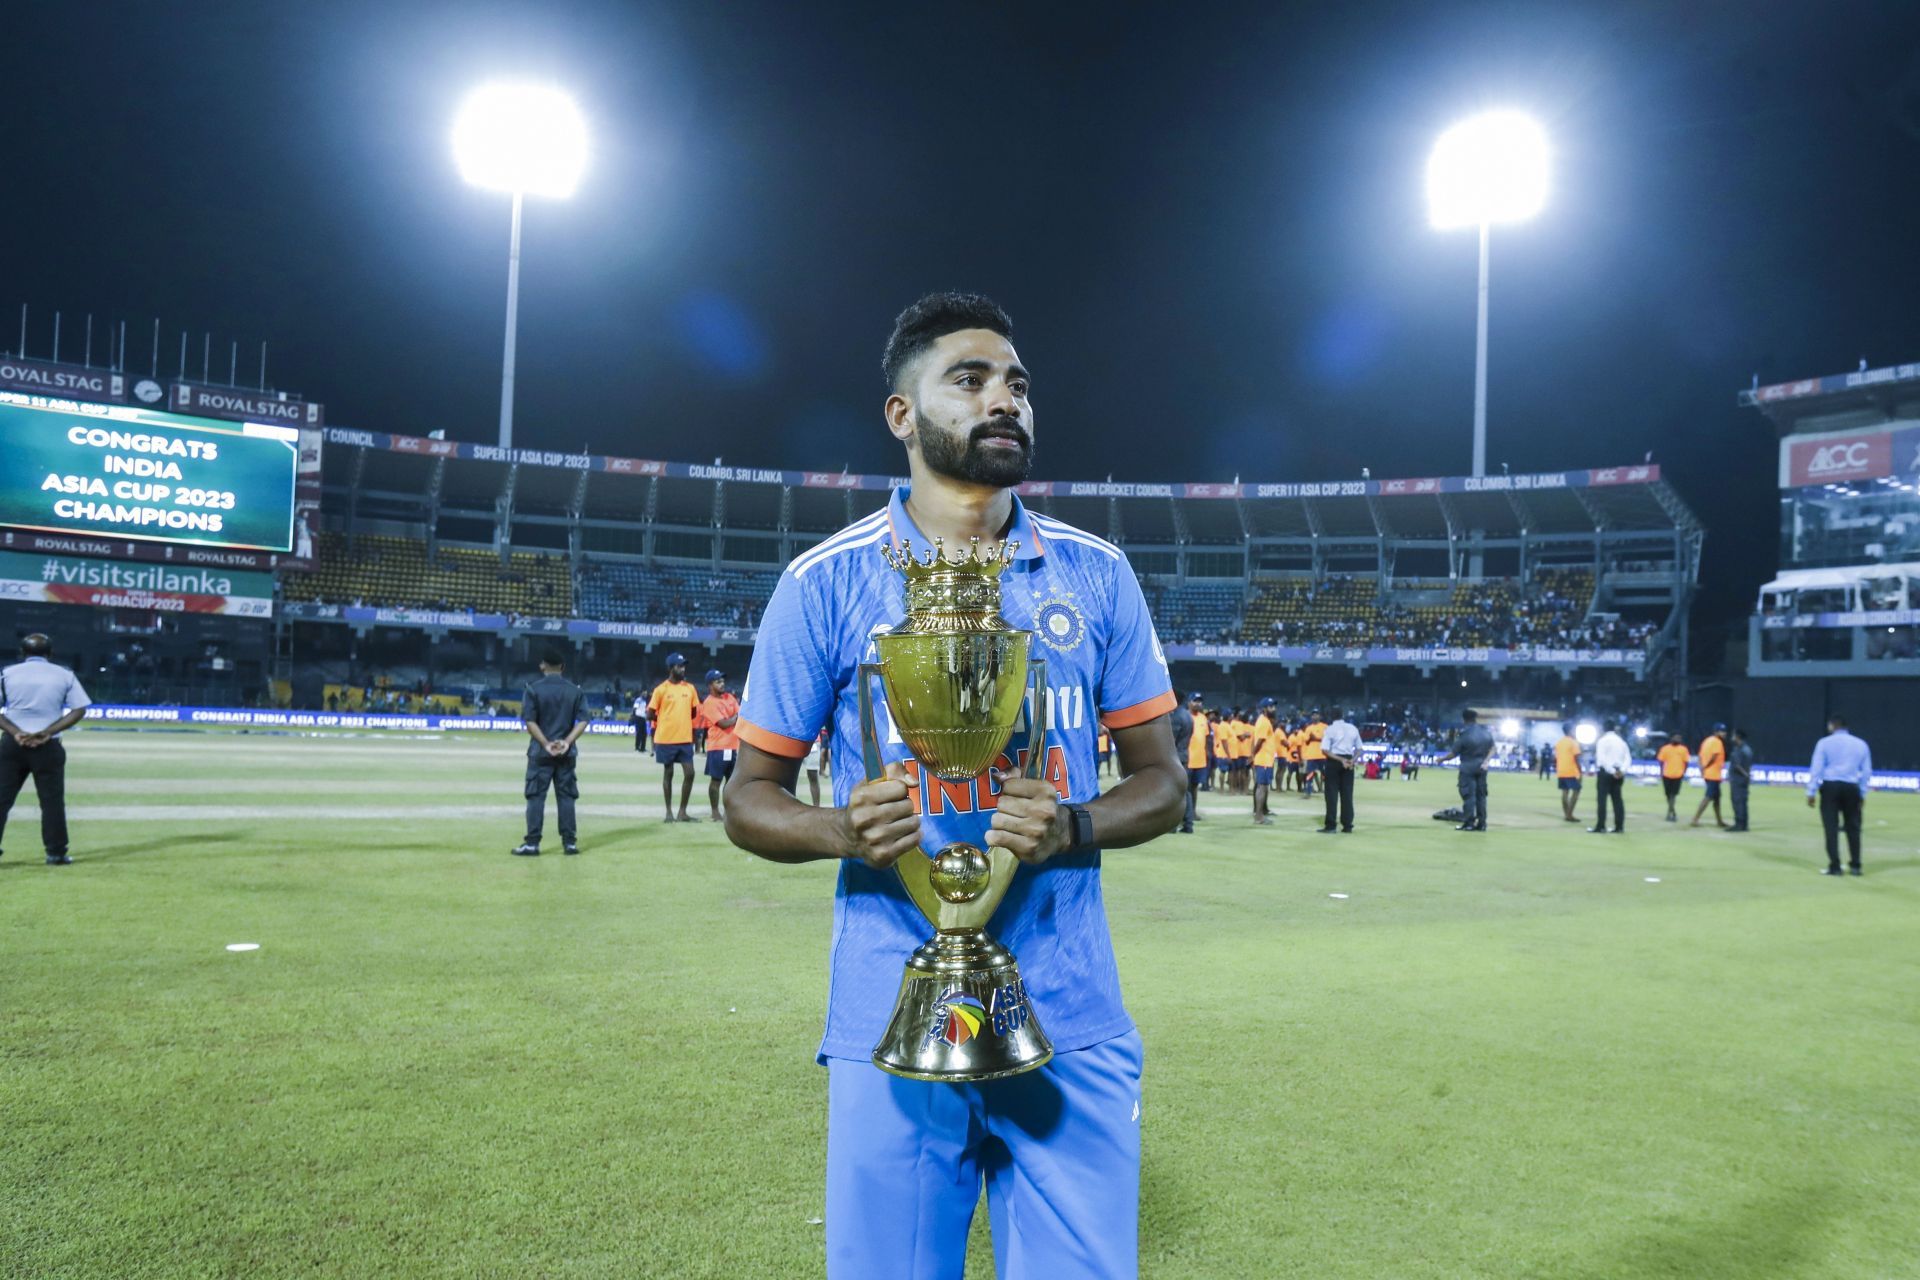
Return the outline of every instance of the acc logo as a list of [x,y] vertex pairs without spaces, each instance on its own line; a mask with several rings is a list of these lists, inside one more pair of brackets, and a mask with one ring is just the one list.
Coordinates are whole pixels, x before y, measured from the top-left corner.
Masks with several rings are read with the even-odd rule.
[[1041,638],[1056,649],[1065,652],[1075,649],[1085,637],[1086,629],[1083,616],[1075,605],[1059,597],[1040,602],[1035,611],[1036,628]]
[[1809,477],[1864,468],[1869,465],[1869,446],[1864,440],[1847,444],[1837,444],[1820,448],[1814,454],[1807,467]]
[[958,988],[951,988],[941,994],[928,1035],[928,1040],[941,1040],[957,1048],[977,1036],[986,1019],[986,1007],[977,999]]

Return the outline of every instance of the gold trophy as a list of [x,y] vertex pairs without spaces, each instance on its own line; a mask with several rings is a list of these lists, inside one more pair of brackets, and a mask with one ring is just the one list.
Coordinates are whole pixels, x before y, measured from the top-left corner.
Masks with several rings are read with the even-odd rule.
[[[1000,615],[1000,578],[1018,544],[1003,543],[983,552],[976,537],[965,556],[948,555],[938,538],[925,560],[914,559],[910,542],[882,555],[905,578],[907,617],[898,628],[875,639],[879,661],[859,667],[859,698],[864,768],[869,781],[884,776],[870,682],[881,678],[891,721],[922,768],[922,786],[978,780],[1004,750],[1020,718],[1032,671],[1034,693],[1027,776],[1043,774],[1047,728],[1045,662],[1031,658],[1032,634],[1011,628]],[[1004,849],[953,843],[936,852],[908,852],[894,864],[911,898],[935,927],[935,936],[909,956],[891,1020],[871,1060],[888,1073],[918,1080],[965,1083],[999,1079],[1039,1067],[1052,1057],[1052,1046],[1033,1015],[1014,956],[984,931],[1010,886],[1019,861]]]

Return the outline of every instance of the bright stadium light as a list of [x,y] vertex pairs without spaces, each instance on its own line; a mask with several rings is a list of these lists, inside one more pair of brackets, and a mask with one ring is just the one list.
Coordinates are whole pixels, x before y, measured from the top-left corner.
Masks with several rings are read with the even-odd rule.
[[514,194],[566,198],[574,193],[587,161],[587,138],[584,120],[570,96],[555,88],[533,84],[493,83],[475,90],[461,103],[452,133],[455,158],[463,178],[474,186]]
[[1634,728],[1633,735],[1636,741],[1643,741],[1649,736],[1649,728],[1645,725],[1639,725]]
[[1507,718],[1502,720],[1499,727],[1501,736],[1507,739],[1516,739],[1520,736],[1521,730],[1520,722],[1515,718]]
[[499,429],[499,446],[511,448],[522,208],[524,196],[571,197],[587,164],[588,147],[585,123],[571,97],[556,88],[534,84],[494,83],[475,90],[464,100],[456,116],[453,132],[454,158],[463,178],[472,185],[512,195],[506,327]]
[[1545,133],[1538,123],[1519,112],[1501,110],[1479,115],[1453,125],[1437,139],[1428,163],[1427,188],[1430,219],[1435,230],[1448,230],[1523,221],[1539,213],[1547,198],[1550,151]]
[[1427,166],[1427,190],[1430,222],[1437,231],[1477,226],[1479,233],[1478,310],[1472,476],[1485,476],[1486,434],[1486,389],[1490,228],[1495,224],[1522,221],[1535,215],[1546,203],[1550,153],[1545,133],[1537,123],[1522,113],[1502,110],[1473,117],[1448,128],[1436,142]]
[[1576,742],[1583,747],[1591,747],[1597,740],[1599,733],[1597,726],[1590,722],[1581,722],[1575,726],[1574,735]]

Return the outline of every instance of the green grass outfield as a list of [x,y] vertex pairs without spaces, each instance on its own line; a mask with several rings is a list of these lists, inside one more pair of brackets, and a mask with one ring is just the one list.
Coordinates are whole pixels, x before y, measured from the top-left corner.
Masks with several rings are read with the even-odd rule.
[[[584,857],[515,859],[522,759],[517,741],[82,730],[70,737],[75,866],[43,867],[30,798],[14,811],[0,876],[0,1277],[802,1277],[821,1274],[825,1073],[811,1061],[822,1017],[833,868],[765,865],[730,848],[717,827],[660,825],[658,771],[621,740],[588,740],[582,765]],[[1870,1278],[1920,1276],[1920,799],[1876,797],[1867,805],[1868,877],[1819,878],[1818,823],[1792,790],[1759,790],[1750,836],[1660,824],[1655,790],[1631,788],[1628,837],[1594,837],[1559,821],[1551,783],[1496,777],[1490,835],[1460,835],[1427,816],[1453,798],[1450,773],[1415,783],[1361,783],[1357,835],[1315,836],[1306,803],[1278,799],[1279,825],[1253,830],[1234,799],[1212,798],[1201,833],[1110,856],[1105,887],[1129,1002],[1147,1043],[1141,1273],[1157,1277]],[[990,1275],[983,1230],[975,1229],[972,1275]]]

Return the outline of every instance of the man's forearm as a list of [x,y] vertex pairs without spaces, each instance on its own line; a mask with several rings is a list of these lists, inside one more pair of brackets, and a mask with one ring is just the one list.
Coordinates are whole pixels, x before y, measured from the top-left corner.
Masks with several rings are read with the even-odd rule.
[[1187,781],[1183,770],[1155,763],[1129,775],[1116,786],[1085,804],[1093,820],[1094,843],[1102,849],[1137,846],[1165,834],[1184,814]]
[[57,721],[41,732],[38,736],[49,738],[63,732],[78,723],[86,714],[86,708],[76,708],[68,711]]
[[800,863],[849,856],[850,847],[842,809],[804,804],[772,779],[750,778],[727,790],[724,828],[733,844],[767,860],[784,863]]
[[575,724],[565,740],[566,745],[570,750],[587,728],[587,722],[581,721]]
[[538,724],[530,721],[523,721],[523,726],[542,748],[550,747],[550,741]]

